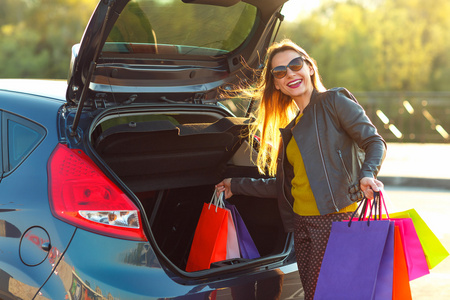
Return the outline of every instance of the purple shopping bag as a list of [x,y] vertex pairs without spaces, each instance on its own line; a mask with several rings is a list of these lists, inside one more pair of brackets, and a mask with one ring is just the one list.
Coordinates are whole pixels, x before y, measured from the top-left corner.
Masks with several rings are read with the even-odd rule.
[[389,226],[388,236],[387,237],[386,242],[381,259],[380,266],[378,271],[375,292],[374,299],[384,300],[385,299],[392,299],[393,289],[394,262],[394,247],[395,229],[395,225],[392,221]]
[[[314,300],[343,299],[368,300],[377,299],[392,299],[394,263],[393,265],[394,250],[395,226],[394,221],[386,220],[380,220],[381,212],[381,206],[379,193],[374,193],[374,202],[364,198],[348,222],[333,222],[317,283]],[[360,208],[363,213],[357,219],[353,218]],[[368,208],[370,208],[369,214],[367,216]]]
[[[378,299],[382,300],[387,299],[391,299],[393,291],[394,261],[394,241],[395,223],[391,222],[389,226],[388,236],[387,237],[386,242],[381,259],[379,268],[377,276],[375,293],[373,299]],[[353,221],[358,221],[358,218],[353,218]],[[344,220],[345,223],[349,220]]]
[[230,210],[232,215],[235,226],[237,236],[238,240],[239,248],[242,258],[250,259],[259,258],[260,255],[248,230],[243,220],[235,206],[225,201],[225,207]]
[[[381,258],[380,265],[377,276],[376,287],[375,294],[373,299],[378,299],[382,300],[387,299],[391,299],[393,291],[394,261],[394,241],[395,223],[391,222],[389,226],[389,230],[384,250]],[[354,217],[353,221],[358,221],[358,219]],[[347,220],[343,221],[347,223]]]
[[[352,299],[358,300],[363,299],[383,299],[375,296],[377,287],[378,276],[383,254],[388,240],[388,236],[392,241],[388,241],[389,246],[393,241],[394,235],[390,236],[391,228],[391,222],[387,220],[380,221],[371,221],[333,222],[329,239],[323,260],[316,288],[314,299],[318,300],[341,299],[347,300]],[[392,282],[390,288],[392,294]]]

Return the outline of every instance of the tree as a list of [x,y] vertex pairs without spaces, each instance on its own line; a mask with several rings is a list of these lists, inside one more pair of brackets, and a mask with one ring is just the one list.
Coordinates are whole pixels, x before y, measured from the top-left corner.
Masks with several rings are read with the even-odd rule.
[[[414,91],[433,90],[448,90],[448,79],[450,75],[450,17],[450,0],[434,0],[432,4],[418,0],[322,0],[319,8],[307,15],[302,16],[294,22],[284,22],[278,38],[289,37],[308,51],[317,61],[326,86],[344,86],[354,91],[410,90]],[[0,0],[0,77],[66,78],[72,45],[80,41],[83,31],[97,2],[93,0]],[[209,11],[207,6],[200,16],[195,13],[187,3],[180,11],[170,11],[173,16],[172,20],[163,20],[158,12],[163,9],[171,9],[170,0],[162,0],[145,9],[153,12],[151,23],[159,43],[169,43],[175,39],[192,43],[192,33],[202,31],[203,23],[198,21],[198,29],[194,26],[186,30],[185,25],[176,21],[178,15],[190,15],[200,21]],[[231,28],[232,18],[217,19],[217,25],[226,29],[239,31],[241,27]],[[244,25],[250,21],[245,11],[239,20]],[[169,40],[161,41],[157,37],[168,36],[167,32],[174,33]],[[232,47],[238,41],[228,41]],[[204,31],[204,36],[208,35],[208,31]],[[210,38],[213,42],[215,37]]]
[[288,24],[284,33],[305,48],[318,62],[326,86],[345,86],[352,90],[361,91],[392,90],[438,90],[447,89],[445,81],[446,75],[450,75],[450,61],[447,57],[450,49],[450,22],[446,16],[450,11],[450,3],[445,0],[437,0],[430,5],[425,2],[416,0],[396,0],[374,1],[354,0],[343,2],[328,1],[310,15],[302,19],[296,24]]
[[79,42],[86,24],[95,6],[95,1],[87,0],[22,0],[13,5],[7,5],[6,15],[21,8],[24,19],[19,20],[10,17],[12,23],[1,26],[0,45],[0,66],[0,77],[58,78],[66,78],[70,59],[70,52],[72,45]]

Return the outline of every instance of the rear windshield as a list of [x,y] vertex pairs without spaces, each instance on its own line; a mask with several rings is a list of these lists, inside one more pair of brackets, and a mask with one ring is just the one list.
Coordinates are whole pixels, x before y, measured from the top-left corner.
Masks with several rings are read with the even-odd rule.
[[103,54],[110,52],[128,54],[142,53],[151,54],[175,54],[212,56],[223,55],[236,49],[244,42],[251,32],[257,17],[257,7],[241,2],[229,7],[223,7],[201,4],[194,4],[184,3],[180,0],[132,0],[126,6],[118,19],[103,48]]

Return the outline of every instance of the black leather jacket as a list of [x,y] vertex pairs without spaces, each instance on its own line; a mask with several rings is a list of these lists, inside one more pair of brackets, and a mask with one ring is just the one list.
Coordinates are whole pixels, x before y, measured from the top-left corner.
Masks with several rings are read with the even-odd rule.
[[281,129],[282,141],[278,158],[277,174],[276,178],[263,179],[243,178],[233,178],[231,182],[231,190],[233,194],[253,196],[267,198],[277,198],[280,212],[286,232],[293,231],[293,204],[294,200],[291,193],[291,182],[294,176],[293,168],[287,160],[285,149],[291,138],[294,137],[300,150],[312,191],[316,200],[320,215],[336,212],[353,203],[356,199],[351,187],[359,187],[359,180],[364,177],[376,178],[385,156],[386,144],[357,101],[349,91],[343,88],[336,88],[323,92],[313,91],[309,105],[304,110],[303,115],[298,124],[293,120],[289,125]]

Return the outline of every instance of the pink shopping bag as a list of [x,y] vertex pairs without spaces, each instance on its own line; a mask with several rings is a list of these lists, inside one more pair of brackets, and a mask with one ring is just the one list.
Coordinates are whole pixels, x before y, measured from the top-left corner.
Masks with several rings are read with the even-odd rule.
[[386,214],[383,219],[387,219],[394,222],[397,227],[398,225],[406,261],[409,276],[409,280],[413,280],[417,278],[421,277],[430,273],[426,258],[421,244],[418,236],[413,222],[411,218],[391,218],[387,210],[383,194],[380,190],[380,201],[382,205],[386,210]]

